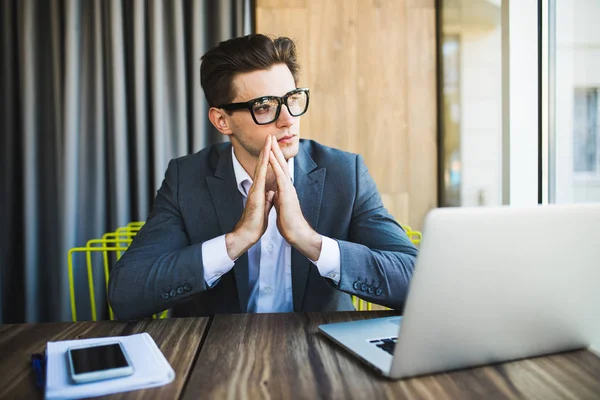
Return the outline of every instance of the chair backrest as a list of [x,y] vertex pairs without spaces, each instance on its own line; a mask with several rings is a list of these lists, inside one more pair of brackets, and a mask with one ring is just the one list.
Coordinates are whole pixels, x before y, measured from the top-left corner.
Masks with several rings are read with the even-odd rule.
[[[97,321],[97,305],[95,292],[94,273],[99,269],[99,265],[94,265],[94,253],[102,255],[102,267],[100,270],[104,277],[105,290],[107,290],[110,270],[110,266],[118,260],[131,243],[134,237],[145,222],[132,222],[123,227],[120,227],[113,232],[107,232],[99,239],[92,239],[87,242],[85,247],[78,247],[70,249],[68,253],[68,267],[70,298],[71,306],[72,320],[77,322],[77,315],[76,298],[74,278],[74,268],[82,268],[84,265],[76,265],[74,255],[77,253],[84,253],[85,257],[85,264],[87,272],[88,290],[90,303],[91,315],[93,321]],[[166,318],[168,314],[166,310],[155,316],[152,318]],[[114,320],[114,314],[109,304],[107,304],[110,320]]]
[[[389,310],[389,308],[368,302],[359,298],[356,296],[352,296],[352,301],[355,307],[359,311],[385,310]],[[411,242],[416,245],[420,244],[422,237],[422,233],[419,231],[414,231],[410,226],[406,225],[402,225],[402,226]]]

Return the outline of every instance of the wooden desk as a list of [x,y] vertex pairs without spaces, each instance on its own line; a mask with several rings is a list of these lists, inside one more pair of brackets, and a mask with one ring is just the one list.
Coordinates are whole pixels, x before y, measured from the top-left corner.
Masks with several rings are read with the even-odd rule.
[[172,384],[158,388],[119,394],[109,398],[211,399],[232,398],[312,399],[316,398],[363,399],[391,398],[396,399],[514,399],[518,398],[547,399],[600,399],[600,358],[587,351],[578,351],[394,382],[380,376],[319,333],[318,324],[393,315],[392,311],[341,313],[250,314],[220,315],[213,318],[175,319],[134,323],[100,322],[8,325],[0,326],[0,399],[27,398],[41,398],[42,394],[35,387],[29,360],[30,353],[42,351],[47,341],[128,334],[146,331],[153,337],[175,370],[178,378]]
[[390,312],[349,312],[339,313],[224,315],[215,318],[184,391],[183,399],[207,398],[338,399],[504,399],[529,398],[542,399],[567,398],[600,399],[600,359],[588,351],[579,351],[412,379],[393,381],[379,376],[367,366],[319,333],[317,328],[319,324],[394,315]]
[[36,388],[30,360],[31,354],[44,351],[47,341],[53,341],[111,336],[120,336],[146,332],[154,339],[176,373],[176,380],[168,385],[157,388],[122,393],[109,397],[113,399],[175,399],[179,398],[196,355],[207,330],[209,318],[187,318],[183,319],[157,320],[145,320],[134,323],[112,322],[108,321],[92,322],[1,325],[0,326],[0,399],[43,399],[43,393]]

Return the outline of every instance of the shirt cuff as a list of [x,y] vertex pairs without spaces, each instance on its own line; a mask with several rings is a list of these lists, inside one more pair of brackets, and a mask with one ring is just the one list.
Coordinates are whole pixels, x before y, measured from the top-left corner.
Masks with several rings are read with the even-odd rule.
[[219,280],[221,276],[231,270],[234,265],[234,261],[229,258],[226,247],[225,235],[223,235],[207,241],[202,244],[202,259],[204,271],[204,276],[206,284],[211,287]]
[[321,235],[322,241],[321,252],[318,260],[314,261],[310,260],[317,268],[322,276],[330,279],[337,285],[340,279],[340,249],[337,241],[325,236]]

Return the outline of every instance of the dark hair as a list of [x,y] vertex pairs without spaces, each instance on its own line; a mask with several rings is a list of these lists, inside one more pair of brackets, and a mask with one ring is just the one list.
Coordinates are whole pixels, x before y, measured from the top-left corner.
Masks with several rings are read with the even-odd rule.
[[205,53],[201,58],[200,79],[207,101],[211,107],[229,103],[235,98],[234,88],[232,83],[238,74],[268,69],[277,64],[286,64],[293,76],[296,85],[299,77],[299,66],[297,62],[295,42],[286,37],[273,38],[262,34],[251,34],[246,36],[223,41],[216,47]]

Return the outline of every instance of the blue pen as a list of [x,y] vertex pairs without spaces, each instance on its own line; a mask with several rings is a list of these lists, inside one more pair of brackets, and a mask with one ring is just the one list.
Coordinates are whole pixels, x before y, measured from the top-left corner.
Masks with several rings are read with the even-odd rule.
[[32,366],[34,373],[36,386],[40,389],[45,389],[45,356],[41,354],[37,353],[32,355],[31,356]]

